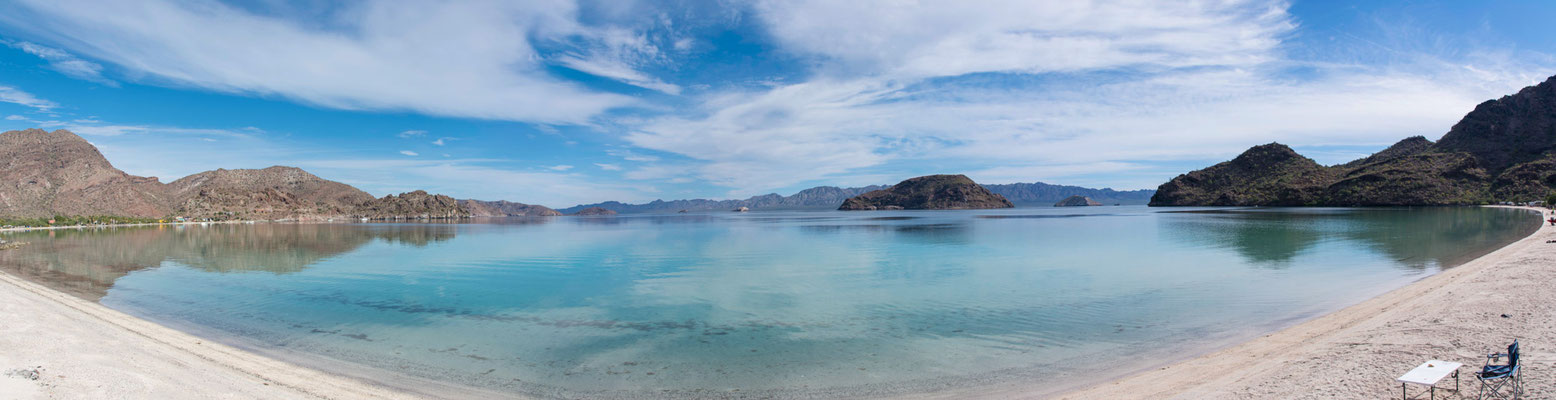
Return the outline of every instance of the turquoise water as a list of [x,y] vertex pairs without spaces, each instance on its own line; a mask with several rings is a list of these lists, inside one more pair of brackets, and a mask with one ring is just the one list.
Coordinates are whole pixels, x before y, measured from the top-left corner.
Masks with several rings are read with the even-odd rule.
[[1103,379],[1272,331],[1388,291],[1526,236],[1539,222],[1525,211],[1481,208],[1369,209],[1158,209],[1127,206],[959,211],[713,213],[691,215],[498,219],[465,224],[258,224],[31,232],[3,235],[30,245],[0,253],[4,270],[150,320],[248,348],[312,355],[388,371],[507,392],[562,397],[854,396],[1019,385],[1058,387]]

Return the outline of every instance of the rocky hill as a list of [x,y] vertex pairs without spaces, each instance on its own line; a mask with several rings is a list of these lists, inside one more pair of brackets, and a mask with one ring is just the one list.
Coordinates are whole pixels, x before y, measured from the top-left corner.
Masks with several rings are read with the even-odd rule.
[[1479,104],[1436,143],[1419,136],[1407,138],[1372,156],[1336,166],[1322,167],[1281,144],[1256,146],[1233,160],[1181,175],[1162,185],[1150,201],[1152,206],[1225,205],[1318,206],[1393,205],[1463,205],[1502,201],[1526,202],[1541,199],[1556,190],[1556,76],[1524,89],[1515,94]]
[[466,199],[457,201],[459,205],[470,212],[471,216],[479,217],[539,216],[560,216],[564,214],[545,206],[503,201],[487,201]]
[[1056,207],[1094,206],[1102,206],[1103,204],[1083,196],[1075,195],[1077,196],[1072,196],[1058,202],[1057,202],[1052,206]]
[[156,179],[129,175],[113,167],[94,146],[81,137],[63,129],[50,132],[37,129],[0,133],[0,216],[32,218],[60,215],[105,215],[156,218],[169,215],[171,211],[162,184]]
[[371,195],[348,185],[323,179],[295,167],[274,166],[263,169],[218,169],[189,176],[168,184],[167,189],[176,213],[180,215],[203,217],[207,216],[224,215],[242,219],[306,219],[348,215],[361,204],[374,200]]
[[353,216],[377,220],[406,219],[449,219],[471,217],[471,212],[460,206],[457,200],[445,195],[430,194],[422,189],[397,195],[389,195],[363,203],[353,212]]
[[1182,175],[1160,186],[1152,198],[1151,205],[1205,205],[1228,206],[1267,205],[1290,206],[1313,205],[1319,202],[1327,185],[1334,180],[1334,171],[1300,155],[1285,145],[1272,143],[1254,147],[1231,161]]
[[991,192],[964,175],[931,175],[908,179],[887,189],[873,191],[847,199],[838,209],[847,211],[905,209],[982,209],[1014,207],[1010,202],[1000,195]]

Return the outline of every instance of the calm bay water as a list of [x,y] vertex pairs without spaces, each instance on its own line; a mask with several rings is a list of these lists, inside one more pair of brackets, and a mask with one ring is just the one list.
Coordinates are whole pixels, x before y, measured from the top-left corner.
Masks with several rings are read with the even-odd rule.
[[549,396],[850,396],[964,388],[1087,382],[1249,338],[1375,296],[1526,236],[1539,222],[1526,211],[1482,208],[1368,209],[1157,209],[1122,207],[902,212],[765,212],[583,218],[498,219],[466,224],[261,224],[25,232],[2,236],[31,244],[0,254],[0,268],[122,311],[218,340],[277,354],[312,354],[378,369],[503,391]]

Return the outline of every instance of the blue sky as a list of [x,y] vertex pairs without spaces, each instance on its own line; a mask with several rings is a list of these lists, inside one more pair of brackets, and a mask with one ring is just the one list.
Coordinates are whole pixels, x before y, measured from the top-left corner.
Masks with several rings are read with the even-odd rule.
[[380,195],[422,188],[463,198],[502,199],[561,207],[597,201],[743,197],[772,192],[787,194],[812,186],[881,184],[930,173],[964,173],[983,183],[1043,182],[1123,189],[1152,188],[1175,175],[1230,158],[1250,146],[1279,140],[1324,163],[1348,162],[1413,134],[1436,139],[1476,104],[1556,75],[1556,1],[1243,1],[935,2],[794,0],[441,2],[183,1],[12,0],[0,6],[0,129],[69,129],[91,140],[123,171],[170,180],[208,169],[293,165]]

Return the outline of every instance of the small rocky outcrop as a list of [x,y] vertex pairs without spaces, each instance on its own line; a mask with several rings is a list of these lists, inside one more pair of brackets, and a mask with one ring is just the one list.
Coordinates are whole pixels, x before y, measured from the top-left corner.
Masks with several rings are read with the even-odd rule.
[[442,195],[430,194],[425,191],[418,190],[398,195],[389,195],[370,201],[359,206],[353,216],[357,217],[378,220],[411,219],[446,219],[470,217],[471,213],[460,206],[456,200],[448,196]]
[[559,216],[564,215],[553,209],[540,205],[534,205],[501,200],[497,201],[467,200],[458,200],[459,205],[469,211],[473,217],[501,217],[524,216]]
[[1054,207],[1064,207],[1087,206],[1102,206],[1103,204],[1084,196],[1075,195],[1064,199],[1054,204]]
[[589,207],[581,210],[571,215],[580,216],[612,216],[617,215],[618,212],[599,207]]
[[837,209],[847,211],[904,209],[925,210],[1010,208],[1014,205],[1003,197],[988,190],[963,175],[931,175],[908,179],[889,188],[865,193],[848,199]]

